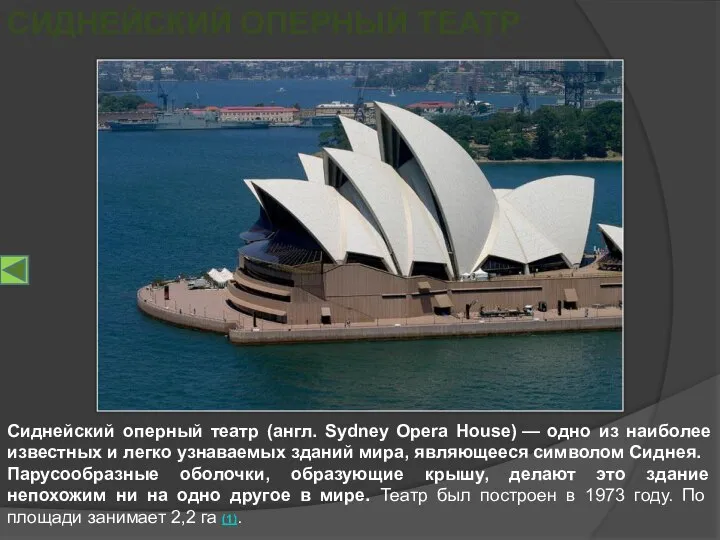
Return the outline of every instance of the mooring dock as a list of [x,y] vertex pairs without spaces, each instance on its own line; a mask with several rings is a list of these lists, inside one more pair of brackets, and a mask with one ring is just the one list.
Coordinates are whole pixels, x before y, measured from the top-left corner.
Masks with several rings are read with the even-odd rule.
[[369,340],[396,340],[483,336],[505,334],[534,334],[538,333],[605,330],[622,329],[622,309],[618,307],[600,306],[558,311],[537,312],[530,316],[479,318],[466,319],[452,315],[430,315],[398,319],[381,319],[371,322],[318,324],[286,324],[258,319],[232,309],[227,303],[225,289],[189,289],[185,280],[168,284],[169,300],[165,300],[164,288],[147,286],[137,290],[137,304],[141,311],[154,318],[179,326],[227,335],[232,343],[255,345],[277,343],[327,342]]

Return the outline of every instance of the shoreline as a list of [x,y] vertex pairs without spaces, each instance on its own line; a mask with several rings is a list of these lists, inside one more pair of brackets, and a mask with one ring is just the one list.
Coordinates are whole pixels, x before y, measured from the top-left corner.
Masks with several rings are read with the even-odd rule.
[[543,159],[533,158],[528,158],[508,160],[499,160],[477,159],[473,160],[478,164],[496,164],[519,163],[527,163],[531,164],[546,163],[603,163],[607,162],[618,163],[622,163],[623,160],[622,156],[613,156],[615,157],[599,158],[587,158],[575,160],[556,158]]
[[[254,326],[253,317],[228,308],[224,303],[225,289],[212,289],[187,292],[185,282],[170,283],[170,296],[174,300],[165,300],[161,296],[163,289],[147,285],[136,291],[136,302],[138,309],[148,316],[174,326],[224,335],[233,345],[255,345],[289,343],[316,343],[327,342],[408,340],[457,337],[482,337],[496,335],[507,335],[609,330],[622,330],[623,322],[622,312],[616,308],[604,307],[601,314],[596,307],[593,317],[586,307],[568,311],[564,317],[551,310],[539,316],[494,319],[485,317],[467,320],[449,316],[438,319],[425,317],[406,318],[404,324],[395,319],[385,319],[367,323],[356,323],[351,326],[342,326],[338,323],[326,325],[318,323],[289,325],[258,320],[260,326]],[[188,294],[198,298],[189,302]],[[186,296],[178,296],[178,287]]]
[[480,338],[492,336],[533,335],[552,333],[596,332],[601,331],[622,331],[622,317],[602,317],[583,319],[560,319],[541,321],[531,319],[522,321],[490,322],[484,324],[480,321],[436,324],[412,324],[395,327],[389,326],[336,329],[290,330],[267,330],[255,332],[230,328],[228,335],[229,342],[235,345],[259,346],[264,345],[347,342],[369,341],[373,342],[460,338]]
[[[622,156],[613,156],[615,157],[601,158],[585,158],[581,160],[571,160],[556,158],[542,159],[530,158],[507,160],[498,160],[474,159],[475,163],[479,165],[506,164],[520,164],[524,163],[531,164],[541,164],[546,163],[551,164],[562,164],[567,163],[571,164],[586,163],[622,163],[623,159]],[[322,150],[311,154],[316,157],[322,157]]]

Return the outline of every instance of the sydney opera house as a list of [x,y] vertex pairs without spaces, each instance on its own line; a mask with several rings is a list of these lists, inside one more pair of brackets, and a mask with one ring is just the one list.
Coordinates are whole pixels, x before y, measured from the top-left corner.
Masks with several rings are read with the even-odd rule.
[[[324,148],[321,156],[299,155],[306,179],[248,179],[244,181],[259,203],[260,215],[256,223],[241,236],[246,244],[240,249],[238,267],[227,287],[227,306],[262,319],[292,324],[369,321],[437,314],[457,314],[489,307],[511,308],[561,302],[566,305],[618,304],[622,295],[622,276],[614,265],[615,273],[582,265],[593,205],[594,179],[580,176],[556,176],[538,179],[514,189],[493,189],[480,168],[459,144],[435,125],[412,112],[392,105],[376,102],[376,129],[340,116],[351,150]],[[605,240],[619,236],[613,228],[601,230]],[[618,246],[613,244],[612,255],[618,258]]]

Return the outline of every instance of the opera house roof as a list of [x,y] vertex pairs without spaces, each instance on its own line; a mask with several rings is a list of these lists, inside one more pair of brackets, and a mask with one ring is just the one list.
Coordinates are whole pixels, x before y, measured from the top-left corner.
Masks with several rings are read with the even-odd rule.
[[[580,176],[556,176],[538,179],[512,190],[492,188],[479,166],[459,144],[434,124],[412,112],[396,106],[377,102],[376,107],[377,130],[345,117],[339,118],[352,150],[323,148],[322,157],[300,154],[300,160],[307,179],[250,179],[244,180],[261,205],[261,218],[254,228],[261,231],[262,247],[247,245],[249,255],[288,253],[289,247],[317,252],[323,259],[337,263],[360,262],[403,276],[431,273],[453,279],[481,270],[494,260],[523,267],[552,259],[570,267],[581,262],[589,229],[594,193],[594,179]],[[288,263],[278,255],[277,262]]]
[[621,255],[623,252],[623,228],[606,224],[598,224],[598,227],[602,234],[608,246],[617,249]]

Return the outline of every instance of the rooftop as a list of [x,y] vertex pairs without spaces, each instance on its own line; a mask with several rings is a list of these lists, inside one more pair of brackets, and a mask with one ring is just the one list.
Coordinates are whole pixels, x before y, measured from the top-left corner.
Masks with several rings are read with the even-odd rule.
[[226,106],[220,108],[221,111],[226,112],[244,111],[265,112],[293,112],[299,110],[293,107],[271,106]]
[[437,108],[441,107],[446,108],[454,108],[455,106],[454,102],[442,101],[418,101],[420,102],[413,103],[406,106],[407,109],[422,108]]
[[345,103],[338,101],[333,101],[329,103],[318,104],[315,108],[323,108],[344,107],[354,107],[354,103]]

